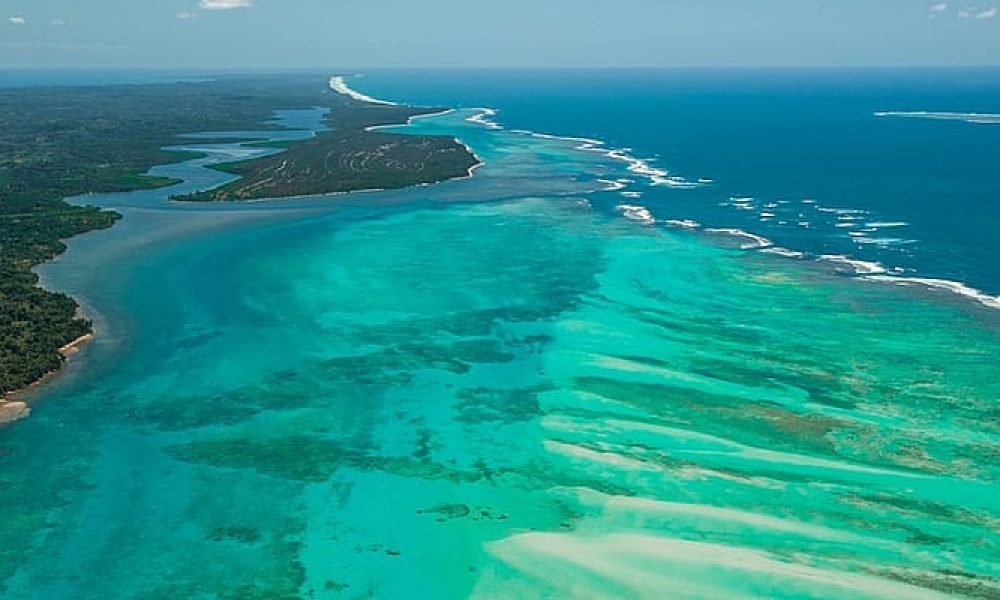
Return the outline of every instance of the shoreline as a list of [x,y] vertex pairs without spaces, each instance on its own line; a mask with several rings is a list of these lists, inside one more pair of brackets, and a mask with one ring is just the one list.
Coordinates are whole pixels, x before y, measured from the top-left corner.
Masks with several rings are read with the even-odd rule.
[[366,95],[351,88],[346,82],[346,77],[341,75],[330,76],[328,85],[333,91],[359,101],[374,104],[388,106],[400,106],[399,103],[379,99]]
[[[467,152],[476,160],[476,164],[469,167],[465,176],[458,176],[435,182],[418,184],[412,187],[424,187],[449,181],[462,180],[468,179],[473,177],[476,170],[486,165],[486,161],[479,156],[470,146],[457,137],[453,137],[454,141],[464,147]],[[381,129],[387,129],[410,126],[416,120],[442,116],[457,112],[456,109],[450,108],[435,112],[407,117],[406,122],[400,125],[377,125],[366,127],[364,131],[375,131]],[[347,94],[351,97],[354,98],[352,94]],[[341,192],[347,194],[353,192]],[[470,122],[471,118],[465,120]],[[370,190],[359,190],[362,191],[372,191]],[[347,87],[345,83],[343,87]]]
[[[436,181],[417,183],[395,188],[367,188],[351,190],[309,194],[301,194],[263,198],[232,200],[199,201],[207,203],[230,203],[234,205],[268,203],[292,200],[306,200],[315,199],[416,188],[421,188],[435,186],[449,182],[471,179],[477,170],[487,164],[472,148],[457,137],[452,137],[454,141],[461,146],[477,161],[468,168],[465,175],[457,175]],[[362,130],[366,131],[373,131],[410,126],[413,121],[446,115],[456,112],[452,107],[438,111],[409,116],[404,123],[391,123],[367,126]],[[360,97],[369,98],[351,89],[342,81],[338,88],[331,87],[336,93],[344,95],[360,101],[383,105],[400,106],[411,106],[398,103],[391,103],[374,99],[361,100]],[[193,202],[189,200],[182,200],[170,197],[167,202],[179,204],[187,204]],[[343,79],[341,76],[333,79]]]
[[0,397],[0,428],[29,417],[32,409],[30,399],[25,396],[36,389],[50,382],[65,372],[65,365],[95,338],[95,333],[91,331],[60,347],[57,351],[61,358],[61,363],[59,367],[48,372],[26,386],[9,392]]
[[[461,145],[478,161],[469,167],[466,174],[454,176],[436,181],[412,184],[396,188],[371,188],[311,194],[303,194],[275,197],[240,200],[232,200],[200,201],[196,203],[213,204],[231,204],[236,206],[243,205],[271,203],[279,203],[284,201],[307,200],[382,192],[438,186],[449,182],[460,181],[471,179],[479,168],[484,167],[487,163],[466,144],[457,138],[453,139]],[[180,205],[192,204],[192,201],[167,198],[168,203]],[[449,109],[438,113],[417,116],[412,118],[423,118],[447,114],[454,111]],[[408,124],[386,125],[373,126],[373,128],[386,127],[404,127]]]
[[[972,306],[1000,310],[1000,296],[994,296],[959,281],[919,277],[892,275],[885,269],[859,268],[864,262],[842,257],[816,256],[775,247],[770,240],[741,229],[706,227],[688,220],[658,219],[645,206],[637,205],[621,205],[638,221],[648,226],[660,221],[667,226],[710,235],[727,235],[735,239],[754,242],[739,246],[741,250],[769,253],[793,259],[831,263],[852,267],[854,272],[843,274],[859,281],[887,285],[920,288],[932,293],[953,295],[956,300],[969,302]],[[23,396],[50,381],[62,372],[65,364],[96,336],[93,330],[57,350],[62,359],[60,366],[26,385],[0,395],[0,427],[29,416],[32,408]],[[509,130],[513,133],[545,139],[563,140],[581,151],[599,153],[613,160],[626,163],[628,172],[651,181],[650,185],[658,185],[663,177],[669,178],[669,172],[650,166],[650,161],[634,157],[625,149],[615,149],[598,139],[554,135],[523,130]],[[233,205],[279,202],[283,200],[302,200],[339,197],[353,194],[435,186],[448,182],[473,178],[477,170],[486,166],[486,162],[458,137],[453,137],[477,161],[463,174],[436,181],[413,184],[397,188],[371,188],[345,191],[232,201]],[[332,90],[356,100],[381,105],[404,106],[368,97],[350,88],[343,77],[332,77],[330,86]],[[455,109],[442,110],[407,117],[406,122],[367,126],[364,130],[369,131],[410,126],[415,120],[453,114]],[[479,112],[465,120],[487,128],[501,130],[507,128],[489,119],[499,113],[494,108],[476,108]],[[185,202],[168,198],[166,203]],[[92,233],[100,229],[79,234]]]
[[[462,180],[472,178],[476,170],[486,165],[486,161],[479,156],[470,146],[457,137],[453,137],[456,143],[462,145],[469,154],[476,160],[477,163],[468,168],[466,176],[458,176],[432,183],[417,184],[415,187],[423,187],[449,181]],[[435,112],[411,116],[407,118],[405,123],[400,125],[376,125],[365,128],[365,131],[375,131],[381,129],[387,129],[410,126],[415,120],[442,116],[457,112],[456,109],[450,108]],[[489,110],[487,109],[474,109],[477,110]],[[465,120],[469,122],[472,118]]]
[[[90,331],[56,350],[61,358],[60,365],[27,384],[0,395],[0,429],[31,415],[31,405],[24,397],[59,376],[64,370],[65,364],[87,344],[95,339],[96,333],[92,327]],[[358,101],[390,106],[400,106],[402,104],[375,99],[355,91],[347,85],[344,76],[334,76],[329,79],[330,89]],[[235,205],[296,199],[320,198],[353,194],[388,191],[382,187],[358,190],[260,199],[234,202]],[[467,173],[438,181],[421,183],[407,186],[399,189],[434,186],[450,181],[463,180],[473,177],[475,170],[485,165],[484,161],[466,144],[455,138],[456,142],[463,146],[477,162],[467,169]],[[408,117],[405,123],[391,123],[369,126],[366,130],[406,126],[410,125],[414,119],[433,117],[451,113],[455,109],[445,109],[435,112]],[[66,241],[101,230],[95,229],[61,239]],[[78,299],[70,296],[77,305],[77,313],[83,313]],[[40,265],[57,260],[65,250]],[[166,203],[182,202],[167,197]],[[122,219],[117,219],[110,227],[118,225]],[[156,185],[142,190],[158,189]],[[150,165],[151,169],[163,165]],[[89,195],[95,192],[88,192],[83,195]]]

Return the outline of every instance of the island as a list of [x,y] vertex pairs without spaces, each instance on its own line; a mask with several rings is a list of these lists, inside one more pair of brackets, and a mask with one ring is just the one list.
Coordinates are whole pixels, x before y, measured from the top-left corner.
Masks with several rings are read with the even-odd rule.
[[326,75],[215,76],[206,80],[124,85],[72,87],[32,87],[0,89],[0,424],[25,416],[28,409],[16,393],[59,369],[72,349],[92,335],[92,326],[71,297],[41,288],[33,267],[65,251],[64,239],[89,231],[111,227],[119,217],[115,212],[67,202],[66,198],[92,193],[120,192],[172,185],[177,181],[144,175],[151,166],[197,157],[162,149],[180,142],[180,135],[193,132],[259,130],[279,127],[269,120],[277,109],[328,108],[327,129],[310,139],[288,144],[280,153],[253,160],[216,166],[242,177],[229,185],[176,199],[208,201],[260,199],[396,188],[469,176],[480,161],[455,138],[398,134],[375,130],[379,126],[405,124],[412,118],[442,111],[368,101],[364,96],[333,89]]

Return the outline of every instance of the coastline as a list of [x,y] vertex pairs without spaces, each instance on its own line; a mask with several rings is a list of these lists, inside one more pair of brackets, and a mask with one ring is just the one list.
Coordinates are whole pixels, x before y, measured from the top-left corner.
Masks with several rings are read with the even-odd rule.
[[[455,136],[454,141],[461,146],[477,161],[468,168],[466,174],[453,176],[436,181],[419,183],[408,185],[402,188],[368,188],[310,194],[300,194],[270,197],[220,201],[212,201],[231,203],[236,205],[247,204],[279,203],[283,201],[328,198],[389,191],[399,189],[422,188],[436,186],[449,182],[466,180],[472,178],[477,170],[487,164],[471,147]],[[389,129],[409,126],[414,120],[446,115],[456,111],[452,109],[446,109],[437,112],[418,115],[408,117],[405,123],[377,125],[366,127],[364,131],[373,131],[381,129]],[[188,204],[192,201],[170,197],[167,202],[178,205]]]
[[[44,374],[26,385],[6,392],[0,396],[0,428],[31,416],[31,404],[25,399],[26,395],[49,382],[63,372],[66,362],[81,351],[82,347],[93,340],[96,334],[92,326],[87,333],[56,350],[61,358],[60,366]],[[389,106],[401,106],[401,104],[371,98],[349,88],[342,77],[335,76],[330,78],[330,88],[337,93],[345,95],[357,101]],[[235,204],[266,202],[295,199],[321,198],[361,193],[366,193],[386,191],[385,187],[349,191],[255,199],[238,202]],[[464,147],[475,160],[475,164],[468,168],[466,174],[451,177],[437,181],[411,185],[406,187],[427,187],[451,181],[468,179],[473,177],[475,170],[485,165],[484,161],[466,144],[455,138],[456,143]],[[373,131],[382,128],[389,128],[409,125],[415,119],[432,117],[452,113],[455,109],[445,109],[440,111],[408,117],[404,123],[391,123],[368,126],[365,130]],[[65,241],[102,229],[98,228],[61,239]],[[58,259],[61,254],[65,252],[65,247],[62,252],[39,264],[44,264]],[[77,304],[78,317],[83,314],[79,301],[71,296],[73,302]],[[162,186],[150,185],[146,190],[152,190]],[[121,219],[116,219],[111,227],[117,225]],[[168,203],[182,202],[171,198]],[[161,165],[150,165],[150,169]]]
[[[355,90],[348,85],[344,76],[335,76],[330,79],[330,88],[335,92],[363,102],[381,105],[400,106],[404,104],[373,98]],[[472,178],[476,170],[486,165],[486,161],[479,156],[472,148],[457,137],[453,137],[454,141],[464,147],[467,152],[476,160],[475,164],[469,167],[465,176],[455,176],[435,182],[417,184],[410,187],[427,187],[447,182]],[[438,111],[406,117],[404,124],[392,124],[374,125],[365,127],[363,131],[375,131],[409,126],[416,120],[448,115],[457,111],[453,107]],[[286,198],[306,198],[339,195],[345,195],[357,192],[365,192],[386,191],[383,189],[364,189],[344,192],[288,197]],[[493,114],[497,113],[491,109],[479,109]],[[279,200],[284,198],[275,198],[273,199],[264,199],[259,201]],[[477,116],[473,116],[467,121],[473,121]],[[496,129],[501,127],[495,124]]]
[[[443,175],[431,181],[423,181],[383,187],[362,187],[351,189],[322,192],[300,193],[280,193],[268,196],[246,198],[204,199],[192,197],[216,188],[209,188],[201,192],[169,197],[170,203],[202,202],[229,202],[239,204],[250,204],[276,202],[287,200],[303,200],[344,196],[357,193],[367,193],[434,186],[451,181],[464,180],[473,177],[476,170],[486,164],[485,160],[475,152],[472,148],[457,137],[450,139],[465,151],[472,160],[472,164],[465,168],[464,173]],[[423,110],[423,107],[402,103],[385,101],[370,97],[349,87],[344,76],[334,76],[329,79],[329,88],[335,93],[360,102],[374,105]],[[395,129],[412,125],[416,120],[447,115],[457,111],[453,108],[442,108],[418,114],[408,115],[400,122],[379,123],[365,126],[358,131],[371,132]],[[233,161],[239,163],[244,161]]]
[[349,87],[346,82],[345,76],[337,75],[329,78],[329,88],[336,92],[362,102],[387,106],[399,106],[399,103],[378,99],[372,97],[356,91]]
[[[739,245],[740,249],[784,256],[793,259],[827,263],[851,268],[841,274],[862,281],[887,285],[921,288],[928,293],[949,293],[978,307],[1000,310],[1000,296],[993,296],[959,281],[890,274],[887,268],[842,256],[828,255],[816,256],[777,247],[768,239],[745,230],[721,227],[705,227],[693,221],[656,217],[651,210],[640,204],[621,204],[618,209],[626,217],[646,225],[663,222],[666,226],[712,235],[722,235],[747,242]],[[661,185],[683,188],[682,182],[692,183],[682,178],[673,178],[666,170],[650,165],[652,159],[643,159],[632,156],[627,149],[613,148],[603,141],[591,138],[563,136],[524,130],[509,130],[513,133],[544,139],[561,140],[574,145],[580,151],[597,153],[626,164],[629,172],[647,180],[651,186]],[[62,365],[24,386],[0,395],[0,426],[30,416],[30,406],[20,399],[25,394],[46,383],[59,374],[68,359],[77,353],[83,345],[94,339],[95,333],[91,331],[57,350],[62,358]],[[234,204],[252,204],[285,200],[331,198],[358,193],[383,192],[386,188],[367,188],[347,191],[241,200]],[[455,141],[464,147],[476,161],[464,174],[437,181],[408,185],[415,188],[435,186],[446,182],[472,178],[487,163],[467,145],[455,136]],[[381,105],[404,106],[400,104],[372,98],[349,87],[344,77],[332,77],[330,87],[334,91],[359,101]],[[504,126],[492,120],[499,113],[495,109],[478,108],[479,113],[465,120],[490,129],[502,130]],[[436,112],[410,116],[405,122],[367,126],[366,131],[404,127],[416,120],[454,113],[455,109],[444,109]],[[698,185],[709,185],[711,181],[698,179]],[[638,196],[638,192],[621,192],[628,199],[627,193]],[[169,203],[183,202],[170,198]]]
[[[126,226],[99,236],[75,236],[59,259],[36,268],[41,286],[76,297],[96,334],[95,343],[73,340],[84,328],[49,340],[69,355],[65,368],[25,395],[28,418],[0,427],[1,490],[10,514],[0,526],[0,598],[29,600],[48,597],[318,597],[373,593],[392,599],[659,595],[670,589],[715,595],[849,596],[860,585],[876,597],[992,596],[1000,576],[985,538],[1000,514],[1000,466],[988,461],[990,418],[996,393],[992,356],[1000,356],[1000,311],[988,322],[948,292],[925,302],[920,291],[854,281],[847,263],[768,255],[784,249],[735,232],[754,231],[801,250],[819,227],[790,242],[728,210],[685,211],[685,202],[731,194],[656,191],[614,159],[574,150],[575,143],[537,139],[463,122],[475,109],[461,109],[395,132],[466,140],[489,164],[469,181],[431,188],[247,205],[168,203],[170,192],[201,189],[228,178],[204,167],[231,154],[238,141],[220,144],[217,154],[162,169],[188,182],[168,191],[73,199],[123,212]],[[424,87],[402,77],[384,96],[406,98]],[[551,128],[549,104],[526,122]],[[388,182],[368,178],[358,188]]]
[[59,368],[53,369],[26,386],[9,392],[0,398],[0,428],[30,416],[31,412],[31,404],[25,396],[32,391],[51,381],[63,373],[66,363],[81,351],[84,346],[94,340],[96,334],[92,331],[81,336],[61,347],[57,351],[61,358],[61,364]]
[[[479,156],[470,146],[455,136],[454,140],[465,148],[468,153],[474,157],[477,162],[468,169],[466,176],[462,176],[454,177],[437,182],[428,184],[419,184],[415,187],[424,187],[448,181],[462,180],[471,178],[476,170],[486,165],[486,161]],[[365,131],[376,131],[382,129],[390,129],[398,127],[403,127],[411,125],[416,120],[447,115],[456,112],[455,109],[446,109],[436,112],[411,116],[407,118],[405,123],[401,125],[376,125],[365,128]],[[335,88],[331,88],[340,93],[345,93],[354,99],[355,94],[362,95],[348,87],[341,77],[341,87],[354,93],[342,92]],[[476,115],[466,120],[472,122],[476,117],[482,115]],[[489,112],[493,109],[476,109]],[[376,191],[374,190],[356,190],[359,191]],[[341,193],[348,194],[353,192],[343,192]]]

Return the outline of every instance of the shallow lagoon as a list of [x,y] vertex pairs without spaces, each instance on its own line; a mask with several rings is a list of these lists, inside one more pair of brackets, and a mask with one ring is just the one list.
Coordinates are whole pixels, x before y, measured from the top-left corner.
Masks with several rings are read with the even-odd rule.
[[[67,254],[42,269],[46,284],[74,293],[98,322],[98,337],[54,384],[40,390],[32,418],[2,432],[0,496],[8,510],[0,528],[0,572],[6,598],[292,598],[629,597],[906,598],[996,595],[1000,561],[995,359],[1000,353],[997,313],[957,298],[858,281],[689,232],[631,222],[614,210],[620,199],[597,180],[627,176],[626,165],[568,142],[492,130],[467,121],[473,110],[414,121],[411,129],[459,136],[488,163],[473,179],[396,192],[235,205],[166,204],[167,194],[220,182],[225,175],[201,169],[202,160],[155,170],[189,180],[179,189],[86,198],[123,211],[126,220],[111,230],[74,239]],[[211,161],[243,149],[219,146]]]

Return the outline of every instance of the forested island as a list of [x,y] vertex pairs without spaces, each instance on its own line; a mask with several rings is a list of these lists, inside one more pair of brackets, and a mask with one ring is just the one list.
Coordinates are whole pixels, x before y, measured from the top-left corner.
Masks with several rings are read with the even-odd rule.
[[430,109],[371,104],[351,100],[337,110],[331,121],[332,130],[319,133],[315,138],[294,143],[283,152],[258,159],[215,165],[211,168],[238,175],[240,179],[221,187],[190,195],[174,196],[175,201],[236,201],[349,192],[362,190],[391,189],[438,182],[448,179],[465,176],[478,164],[478,159],[454,138],[427,136],[408,136],[369,130],[374,126],[389,123],[405,123],[409,118],[438,112]]
[[191,157],[163,151],[183,133],[273,128],[268,120],[276,109],[327,107],[329,130],[268,157],[219,167],[243,178],[221,188],[183,198],[190,200],[241,200],[396,187],[435,182],[467,175],[478,159],[453,138],[401,135],[367,130],[374,125],[397,124],[436,110],[366,103],[331,91],[324,76],[283,76],[225,77],[199,82],[81,87],[37,87],[0,89],[0,422],[20,416],[24,406],[8,402],[11,394],[59,368],[65,359],[63,348],[91,332],[91,323],[80,315],[77,304],[66,295],[41,289],[32,267],[65,251],[65,238],[113,225],[119,215],[95,207],[71,205],[64,198],[90,193],[116,192],[171,185],[175,181],[143,175],[150,167]]

